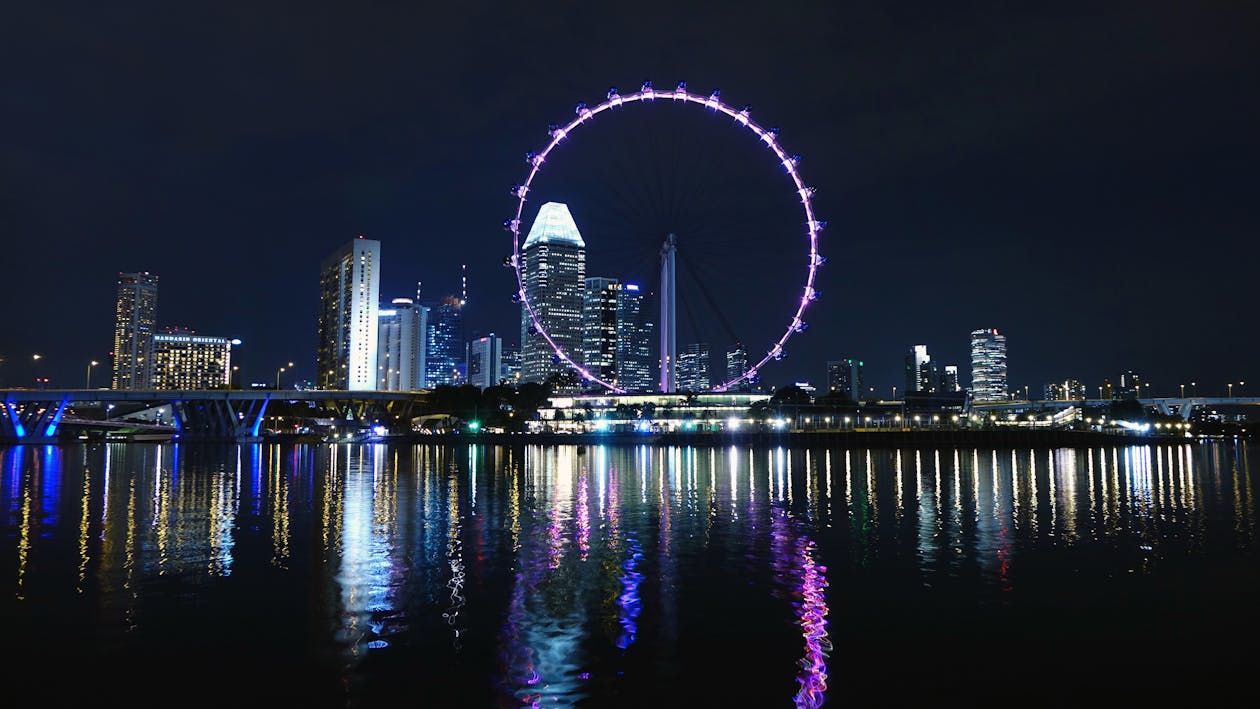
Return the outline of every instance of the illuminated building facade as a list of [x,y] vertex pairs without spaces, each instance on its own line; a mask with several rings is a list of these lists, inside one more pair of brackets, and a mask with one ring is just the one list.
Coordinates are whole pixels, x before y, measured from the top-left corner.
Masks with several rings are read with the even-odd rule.
[[653,360],[651,344],[655,325],[647,319],[647,312],[643,307],[644,294],[639,285],[626,282],[618,292],[616,371],[618,385],[628,392],[645,392],[651,390],[655,382],[654,372],[655,364]]
[[[543,204],[521,248],[523,287],[526,299],[533,308],[535,316],[555,343],[573,360],[580,363],[583,344],[582,330],[585,283],[585,244],[566,205],[562,203],[549,202]],[[558,358],[550,344],[534,327],[526,303],[521,304],[521,381],[544,383],[551,375],[568,370],[568,365]]]
[[112,389],[149,389],[151,379],[153,338],[155,331],[158,276],[147,272],[119,273],[118,277],[115,316]]
[[997,329],[978,329],[971,332],[970,352],[971,357],[972,399],[976,402],[986,402],[1003,401],[1008,399],[1007,373],[1007,350],[1006,337],[999,333]]
[[521,352],[519,346],[506,346],[502,348],[501,359],[501,376],[507,383],[514,386],[520,383],[521,379]]
[[153,365],[151,369],[152,388],[158,390],[203,390],[227,388],[231,382],[231,347],[235,341],[220,337],[200,336],[189,330],[173,329],[168,332],[152,335]]
[[1045,400],[1052,401],[1076,401],[1085,399],[1087,393],[1085,387],[1078,379],[1068,379],[1061,382],[1053,382],[1045,384],[1043,390]]
[[406,391],[424,389],[425,383],[427,309],[418,305],[410,298],[394,298],[390,308],[383,308],[378,311],[378,389],[390,391]]
[[467,383],[483,390],[489,387],[499,385],[504,378],[502,371],[502,339],[491,332],[489,335],[469,341],[467,345],[466,362],[466,373]]
[[430,308],[428,316],[426,367],[425,381],[427,389],[442,385],[457,385],[464,382],[464,371],[466,351],[464,337],[463,309],[464,301],[460,298],[452,295],[444,298],[440,304]]
[[321,265],[320,291],[321,299],[317,361],[319,378],[327,389],[369,391],[378,388],[378,366],[379,288],[381,247],[379,241],[366,239],[361,236],[342,247],[326,258]]
[[619,297],[622,285],[616,278],[590,277],[585,279],[582,334],[583,340],[581,363],[590,373],[605,381],[617,383],[617,368]]
[[937,369],[929,354],[927,344],[916,344],[908,348],[905,358],[905,384],[904,394],[935,393],[940,379]]
[[[725,354],[725,363],[726,381],[734,380],[748,370],[749,365],[747,351],[740,342],[729,346]],[[745,392],[750,390],[752,385],[747,379],[742,379],[727,390],[734,392]]]
[[853,358],[847,358],[827,362],[827,390],[829,395],[844,397],[854,401],[861,400],[864,362]]
[[690,343],[682,348],[678,355],[677,368],[678,391],[707,392],[712,386],[710,371],[710,349],[708,343]]
[[942,371],[939,390],[944,393],[956,393],[962,390],[959,377],[958,365],[946,365]]

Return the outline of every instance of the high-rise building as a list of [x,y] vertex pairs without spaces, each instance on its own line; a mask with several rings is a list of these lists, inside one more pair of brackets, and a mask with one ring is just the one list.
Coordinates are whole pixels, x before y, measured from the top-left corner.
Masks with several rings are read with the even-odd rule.
[[464,301],[460,298],[452,295],[444,298],[440,304],[431,308],[428,315],[426,367],[426,387],[431,388],[441,385],[457,385],[463,383],[466,357],[466,344],[464,338],[463,310]]
[[318,380],[324,384],[324,388],[359,391],[375,390],[378,385],[378,326],[380,263],[381,247],[379,241],[366,239],[361,236],[340,248],[325,259],[321,265],[320,293],[321,301],[317,363]]
[[[747,351],[741,343],[735,343],[729,346],[725,354],[725,363],[726,381],[734,381],[746,372],[749,367]],[[746,392],[751,390],[751,383],[746,379],[741,379],[729,387],[727,391],[736,392]]]
[[585,281],[583,316],[583,344],[580,362],[594,376],[604,381],[616,383],[617,375],[616,368],[619,330],[618,325],[619,295],[623,286],[616,278],[588,277]]
[[150,385],[150,373],[152,369],[152,356],[153,336],[155,332],[158,276],[147,272],[119,273],[117,284],[113,354],[112,389],[147,389]]
[[505,382],[510,385],[515,386],[519,384],[521,380],[521,352],[519,346],[504,346],[502,350],[501,359],[501,375]]
[[491,332],[489,335],[469,341],[467,345],[466,364],[466,370],[467,383],[483,390],[489,387],[499,385],[504,378],[502,371],[502,339]]
[[411,391],[425,388],[427,315],[428,309],[419,305],[409,298],[394,298],[390,308],[381,308],[378,312],[378,389],[390,391]]
[[643,307],[644,295],[638,284],[627,283],[618,291],[617,312],[617,331],[616,374],[618,387],[630,392],[647,392],[654,387],[654,363],[652,357],[652,341],[654,326]]
[[989,402],[1006,400],[1008,396],[1007,381],[1007,358],[1006,337],[999,333],[997,329],[978,329],[972,331],[970,347],[971,359],[972,400],[978,402]]
[[844,397],[854,401],[861,400],[864,362],[853,358],[839,359],[827,362],[827,388],[830,395]]
[[1115,394],[1115,398],[1132,399],[1140,398],[1143,384],[1141,378],[1131,370],[1127,370],[1119,376],[1119,386],[1116,390]]
[[691,343],[683,347],[679,353],[677,365],[678,391],[707,392],[712,386],[709,363],[710,351],[708,343]]
[[1060,382],[1053,382],[1045,384],[1043,388],[1044,399],[1050,401],[1077,401],[1085,399],[1087,393],[1085,387],[1078,379],[1068,379]]
[[916,344],[908,348],[905,358],[905,386],[904,395],[934,393],[939,383],[939,376],[936,369],[936,364],[932,361],[926,344]]
[[231,348],[236,341],[221,337],[201,336],[190,330],[174,328],[166,332],[153,334],[153,347],[152,388],[158,390],[201,390],[227,388],[231,382]]
[[957,365],[947,365],[942,369],[941,380],[939,390],[943,393],[956,393],[962,390],[960,383],[959,374]]
[[534,327],[528,308],[532,306],[534,315],[552,340],[572,360],[580,362],[583,343],[582,329],[585,269],[585,243],[566,205],[562,203],[549,202],[542,205],[521,249],[524,298],[521,315],[522,382],[545,382],[550,376],[567,370],[568,366],[557,356],[550,343]]

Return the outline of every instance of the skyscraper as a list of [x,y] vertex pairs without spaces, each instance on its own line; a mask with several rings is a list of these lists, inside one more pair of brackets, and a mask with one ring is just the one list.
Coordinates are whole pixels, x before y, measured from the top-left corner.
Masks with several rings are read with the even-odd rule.
[[654,387],[654,366],[651,343],[654,327],[643,307],[643,294],[638,284],[626,283],[618,292],[616,370],[617,382],[620,387],[629,392],[646,392]]
[[1008,399],[1007,382],[1007,363],[1006,338],[995,329],[978,329],[971,332],[971,362],[972,396],[973,401],[980,402],[1002,401]]
[[520,358],[521,354],[519,346],[504,346],[502,349],[501,360],[501,377],[510,385],[515,386],[520,384],[521,372]]
[[425,382],[428,389],[441,385],[457,385],[463,383],[466,355],[466,350],[464,337],[463,310],[464,301],[460,298],[452,295],[444,298],[440,304],[431,308],[428,315],[428,326]]
[[147,389],[150,385],[153,338],[155,326],[158,277],[147,272],[119,273],[117,285],[113,355],[112,389]]
[[524,294],[528,304],[522,302],[521,323],[522,361],[522,382],[544,382],[553,374],[567,370],[568,366],[557,357],[550,344],[533,326],[528,307],[532,306],[535,316],[555,343],[575,362],[580,362],[583,343],[582,331],[585,267],[585,244],[566,205],[562,203],[549,202],[542,205],[521,249]]
[[909,347],[905,356],[905,385],[904,394],[932,393],[936,391],[939,380],[936,370],[936,366],[929,355],[927,345],[923,344],[917,344]]
[[469,341],[467,345],[466,364],[467,383],[482,390],[492,386],[496,386],[505,378],[502,372],[502,339],[491,332],[489,335]]
[[616,278],[588,277],[585,281],[583,316],[583,342],[581,362],[590,373],[606,382],[617,380],[617,368],[619,297],[622,285]]
[[951,393],[960,392],[961,389],[957,365],[946,365],[942,371],[940,391],[944,393]]
[[158,390],[202,390],[228,387],[231,381],[231,349],[234,341],[227,338],[197,335],[193,331],[182,329],[171,330],[153,335],[153,360],[151,388]]
[[[736,343],[727,348],[725,355],[725,363],[726,381],[732,381],[739,377],[747,371],[749,366],[747,352],[741,343]],[[737,392],[743,392],[751,390],[751,383],[746,379],[742,379],[729,387],[728,391]]]
[[708,343],[691,343],[683,347],[678,355],[677,369],[678,391],[704,392],[709,390],[712,386],[709,361],[710,357],[710,351]]
[[854,401],[861,400],[864,362],[851,358],[829,361],[827,365],[827,389],[829,394],[833,396],[842,396]]
[[377,389],[378,383],[378,310],[380,267],[380,242],[359,236],[328,256],[321,265],[320,293],[321,299],[317,361],[318,380],[324,383],[325,388],[361,391]]
[[418,390],[425,388],[427,309],[418,305],[411,298],[394,298],[390,308],[378,310],[378,389],[396,391]]

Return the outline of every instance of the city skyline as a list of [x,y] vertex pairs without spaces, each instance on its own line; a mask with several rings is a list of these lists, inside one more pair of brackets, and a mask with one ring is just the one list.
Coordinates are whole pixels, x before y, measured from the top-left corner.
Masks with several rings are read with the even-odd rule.
[[[545,143],[547,124],[567,121],[577,102],[598,102],[612,85],[629,92],[648,79],[665,89],[684,79],[694,92],[718,89],[731,105],[751,104],[752,118],[780,128],[784,145],[799,153],[823,220],[819,298],[783,361],[766,365],[761,379],[783,385],[806,379],[822,390],[826,362],[844,356],[865,361],[864,378],[886,394],[902,380],[902,352],[913,343],[929,343],[934,360],[967,366],[969,332],[991,326],[1011,337],[1009,391],[1075,379],[1092,389],[1132,368],[1158,393],[1196,382],[1200,393],[1248,380],[1258,365],[1247,272],[1257,256],[1250,164],[1260,153],[1254,133],[1256,68],[1240,10],[1213,3],[1188,6],[1119,3],[1089,10],[955,9],[912,20],[892,10],[813,9],[781,18],[736,5],[710,38],[691,34],[713,19],[684,11],[657,37],[612,36],[600,29],[630,22],[619,10],[553,16],[539,8],[509,7],[497,22],[467,10],[443,9],[444,36],[417,48],[408,29],[434,18],[405,9],[363,10],[324,27],[317,19],[280,35],[283,19],[262,9],[245,35],[226,9],[162,25],[141,10],[122,28],[98,7],[58,20],[37,5],[18,9],[4,52],[36,60],[23,79],[5,79],[12,100],[1,175],[11,187],[0,214],[15,264],[12,285],[28,302],[11,310],[0,345],[2,385],[77,386],[91,360],[103,385],[115,321],[108,307],[118,272],[150,272],[162,277],[159,322],[194,323],[198,331],[242,339],[233,353],[247,380],[267,382],[290,360],[296,377],[319,383],[314,369],[318,292],[311,276],[323,256],[361,233],[384,244],[380,294],[406,294],[420,278],[428,293],[461,293],[467,263],[466,336],[514,333],[513,275],[500,264],[511,243],[500,224],[513,207],[507,188],[523,179],[525,153]],[[642,113],[591,127],[555,158],[555,183],[588,240],[588,274],[651,282],[595,263],[616,258],[597,216],[615,212],[611,196],[650,192],[666,170],[576,186],[564,174],[614,156],[612,142],[635,131]],[[696,132],[712,142],[712,164],[759,174],[731,185],[695,171],[662,195],[719,214],[783,184],[763,152],[738,153],[739,136],[709,130],[701,114]],[[777,269],[775,246],[760,243],[767,276],[712,288],[747,320],[782,326],[790,313],[780,302],[734,306],[745,290],[790,300],[800,275]],[[523,58],[505,48],[523,31],[539,39],[601,37],[582,62],[558,61],[572,45],[556,41]],[[296,69],[317,65],[332,36],[345,49],[337,72]],[[647,216],[685,217],[650,203],[638,223],[653,242],[664,236]],[[445,56],[461,57],[459,73],[420,69]],[[728,342],[679,334],[679,342],[711,341],[712,352],[725,352]],[[784,79],[806,64],[818,80]],[[650,109],[667,128],[675,117],[663,106]],[[681,233],[680,253],[705,235]],[[90,40],[109,27],[111,43]],[[359,50],[378,46],[393,59]],[[751,358],[766,350],[749,339]],[[285,53],[268,48],[286,36]]]

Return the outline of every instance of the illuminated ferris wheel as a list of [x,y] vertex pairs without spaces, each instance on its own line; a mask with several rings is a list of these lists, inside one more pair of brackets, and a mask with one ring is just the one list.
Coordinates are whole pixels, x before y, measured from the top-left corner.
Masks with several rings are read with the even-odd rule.
[[[528,174],[524,182],[510,189],[517,202],[515,215],[503,223],[513,237],[513,251],[507,262],[516,273],[517,289],[514,299],[520,302],[534,332],[545,340],[557,359],[569,367],[587,384],[600,386],[613,393],[625,393],[625,389],[585,366],[550,333],[536,303],[532,302],[526,288],[525,258],[522,251],[521,226],[528,194],[551,153],[581,125],[594,121],[595,117],[612,110],[635,105],[650,105],[658,101],[688,105],[726,116],[771,151],[790,180],[804,218],[798,232],[805,237],[804,257],[798,262],[803,283],[793,301],[795,307],[780,335],[766,343],[766,350],[757,357],[750,355],[748,365],[742,371],[709,389],[714,392],[725,392],[742,383],[755,381],[759,370],[771,361],[778,361],[785,356],[785,346],[792,336],[805,330],[804,312],[818,296],[815,284],[818,267],[827,261],[818,251],[819,234],[827,224],[815,216],[812,200],[815,190],[804,182],[798,170],[799,157],[784,150],[779,141],[777,129],[763,127],[751,119],[747,107],[736,109],[722,102],[718,91],[703,95],[689,92],[684,82],[670,90],[658,90],[646,81],[637,92],[624,95],[611,88],[604,101],[593,107],[580,102],[575,108],[576,117],[566,124],[550,126],[551,139],[541,151],[527,153]],[[662,311],[661,362],[676,361],[672,341],[674,324],[670,302]],[[672,274],[672,253],[672,238],[662,250],[662,273]],[[662,285],[662,298],[674,298],[673,285],[667,282]],[[662,391],[667,380],[662,364]]]

